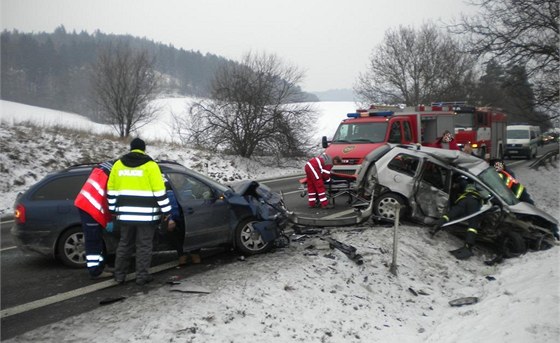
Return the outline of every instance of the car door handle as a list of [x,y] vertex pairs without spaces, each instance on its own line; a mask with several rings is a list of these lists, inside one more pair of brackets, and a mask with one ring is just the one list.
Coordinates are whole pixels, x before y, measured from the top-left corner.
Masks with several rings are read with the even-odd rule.
[[190,207],[188,208],[186,208],[185,212],[188,214],[192,214],[194,213],[194,209]]

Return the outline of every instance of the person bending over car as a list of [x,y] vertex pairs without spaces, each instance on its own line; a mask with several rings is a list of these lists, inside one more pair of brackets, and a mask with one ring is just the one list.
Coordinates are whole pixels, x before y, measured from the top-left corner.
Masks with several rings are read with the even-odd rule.
[[79,210],[84,236],[86,260],[86,265],[91,279],[96,279],[114,276],[112,272],[105,271],[106,262],[103,253],[103,247],[102,230],[105,229],[110,232],[112,229],[112,216],[109,211],[106,193],[107,191],[107,181],[114,161],[106,161],[94,167],[88,178],[82,187],[75,200],[74,204]]
[[[466,177],[459,177],[458,185],[461,190],[456,200],[455,200],[448,213],[438,220],[436,222],[431,231],[432,236],[439,232],[444,224],[452,220],[464,217],[479,211],[482,205],[483,198],[476,189],[474,183],[469,183]],[[480,223],[480,216],[476,216],[468,219],[468,227],[466,233],[465,243],[463,247],[450,251],[450,253],[460,260],[467,259],[474,255],[472,251],[478,232]]]
[[331,170],[334,163],[340,163],[341,161],[340,157],[336,156],[333,158],[323,152],[322,154],[309,160],[306,164],[304,168],[307,180],[308,200],[308,204],[310,208],[316,207],[316,203],[318,202],[322,208],[327,208],[329,204],[324,183],[331,181]]

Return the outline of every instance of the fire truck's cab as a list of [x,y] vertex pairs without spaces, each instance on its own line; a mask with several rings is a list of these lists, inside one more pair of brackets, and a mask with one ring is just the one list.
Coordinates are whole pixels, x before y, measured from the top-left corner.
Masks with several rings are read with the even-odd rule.
[[339,156],[342,160],[342,164],[333,166],[333,172],[348,174],[357,174],[365,156],[372,151],[387,143],[400,144],[420,143],[426,145],[433,145],[446,129],[453,133],[455,112],[451,106],[421,106],[408,108],[393,106],[374,106],[367,110],[359,110],[354,113],[348,113],[347,118],[341,122],[331,141],[324,135],[322,143],[326,153],[331,156]]

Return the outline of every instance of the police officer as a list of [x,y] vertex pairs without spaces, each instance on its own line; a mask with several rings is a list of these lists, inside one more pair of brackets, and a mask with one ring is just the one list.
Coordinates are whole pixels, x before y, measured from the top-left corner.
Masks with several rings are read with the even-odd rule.
[[145,141],[135,137],[130,144],[130,152],[119,159],[114,165],[110,174],[107,186],[109,209],[116,217],[116,221],[119,226],[121,235],[116,254],[114,278],[119,283],[124,283],[132,253],[136,250],[136,283],[141,286],[153,280],[148,271],[151,261],[153,238],[159,222],[163,216],[164,220],[169,220],[171,208],[160,168],[145,152]]

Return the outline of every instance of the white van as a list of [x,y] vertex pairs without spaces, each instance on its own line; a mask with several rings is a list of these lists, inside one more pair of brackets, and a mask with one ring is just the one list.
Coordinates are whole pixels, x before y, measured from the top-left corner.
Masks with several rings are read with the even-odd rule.
[[519,156],[523,156],[529,159],[536,157],[538,148],[540,141],[540,136],[535,126],[527,125],[507,125],[507,143],[504,157],[509,158]]

